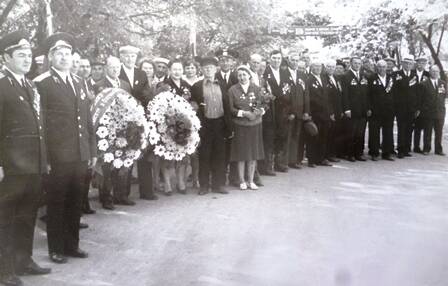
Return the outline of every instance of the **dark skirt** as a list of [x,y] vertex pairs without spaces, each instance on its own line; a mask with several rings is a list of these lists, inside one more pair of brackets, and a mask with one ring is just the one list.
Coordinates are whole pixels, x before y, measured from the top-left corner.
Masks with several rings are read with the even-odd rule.
[[264,159],[263,135],[262,132],[262,123],[252,126],[234,125],[234,137],[231,142],[230,161],[247,161],[260,160]]

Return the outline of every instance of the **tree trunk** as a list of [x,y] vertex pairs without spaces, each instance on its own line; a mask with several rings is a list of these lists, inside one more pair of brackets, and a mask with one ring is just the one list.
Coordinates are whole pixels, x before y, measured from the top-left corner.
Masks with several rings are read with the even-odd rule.
[[5,23],[9,14],[10,13],[17,2],[19,0],[10,0],[3,11],[0,16],[0,27]]
[[446,81],[446,77],[445,72],[443,68],[443,66],[439,57],[437,54],[437,52],[431,41],[431,38],[427,37],[422,31],[419,31],[420,35],[421,35],[424,42],[430,51],[431,53],[431,55],[436,65],[439,67],[442,80]]

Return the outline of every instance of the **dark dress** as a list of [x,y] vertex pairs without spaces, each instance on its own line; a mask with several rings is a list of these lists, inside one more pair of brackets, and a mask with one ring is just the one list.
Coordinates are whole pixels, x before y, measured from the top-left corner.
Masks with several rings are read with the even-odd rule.
[[234,137],[232,141],[230,157],[230,161],[251,161],[264,159],[264,153],[262,127],[262,117],[260,116],[253,120],[250,120],[244,117],[238,117],[239,111],[251,111],[255,108],[261,108],[261,89],[255,85],[251,83],[246,94],[240,84],[235,84],[230,88],[228,93],[230,109],[234,128]]

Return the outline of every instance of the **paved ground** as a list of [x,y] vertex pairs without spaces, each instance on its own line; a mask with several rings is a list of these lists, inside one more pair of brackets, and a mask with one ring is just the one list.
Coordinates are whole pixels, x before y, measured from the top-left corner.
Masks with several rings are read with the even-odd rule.
[[192,191],[187,195],[163,196],[156,202],[139,201],[136,207],[122,207],[112,212],[99,208],[95,190],[93,202],[99,213],[82,219],[90,224],[90,228],[82,231],[81,247],[90,253],[90,259],[71,259],[67,265],[53,265],[48,261],[45,232],[37,228],[35,258],[39,263],[53,267],[53,274],[42,277],[25,277],[26,284],[36,286],[116,286],[222,286],[448,286],[448,157],[415,155],[411,158],[394,162],[385,161],[360,163],[341,162],[332,167],[308,168],[271,178],[264,177],[265,187],[257,191],[242,191],[230,189],[230,195],[216,195],[198,196]]

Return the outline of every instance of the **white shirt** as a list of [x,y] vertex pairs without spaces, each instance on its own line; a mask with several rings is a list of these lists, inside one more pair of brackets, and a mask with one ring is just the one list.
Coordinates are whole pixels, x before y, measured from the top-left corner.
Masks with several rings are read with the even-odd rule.
[[321,79],[319,75],[315,75],[313,72],[312,74],[318,81],[321,87],[322,85],[323,87]]
[[380,74],[378,74],[378,78],[379,78],[382,84],[382,85],[386,87],[386,74],[383,78]]
[[119,88],[120,86],[120,80],[118,79],[113,79],[110,77],[106,75],[107,80],[112,84],[114,88]]
[[276,81],[279,86],[280,84],[280,71],[279,69],[275,70],[272,66],[271,68],[272,72]]
[[225,79],[226,83],[230,82],[229,81],[230,74],[230,70],[226,72],[220,71],[221,73],[222,78]]
[[419,80],[419,83],[422,79],[423,73],[425,71],[421,70],[423,71],[416,70],[417,76]]
[[129,80],[131,86],[133,89],[134,81],[134,68],[132,68],[130,69],[123,65],[122,66],[124,71],[126,75]]
[[247,94],[250,84],[250,82],[246,83],[248,84],[240,84],[245,94],[246,92]]
[[337,84],[335,79],[333,75],[329,75],[329,78],[331,82],[332,82],[335,87],[337,87]]
[[294,83],[297,84],[297,70],[294,70],[290,68],[288,68],[292,77]]
[[437,79],[433,79],[431,80],[435,89],[437,89],[437,85],[438,87],[437,83],[438,83]]
[[70,74],[70,72],[63,72],[58,70],[54,68],[52,68],[61,78],[65,84],[67,84],[66,80],[68,79],[69,83],[73,90],[76,95],[76,92],[73,83],[72,78]]
[[360,77],[359,72],[354,71],[351,67],[350,69],[359,81]]

